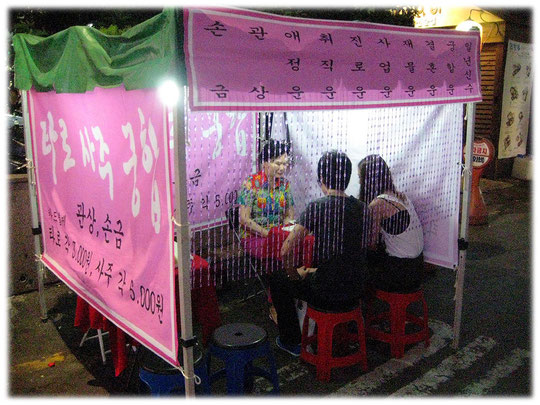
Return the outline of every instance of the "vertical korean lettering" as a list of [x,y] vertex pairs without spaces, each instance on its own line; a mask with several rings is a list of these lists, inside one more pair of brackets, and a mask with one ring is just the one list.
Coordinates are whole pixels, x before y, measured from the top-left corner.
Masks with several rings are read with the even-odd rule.
[[[140,138],[142,149],[142,160],[143,168],[148,175],[154,166],[151,197],[151,218],[155,233],[157,234],[160,232],[161,212],[158,183],[155,177],[156,166],[154,164],[154,159],[156,163],[159,156],[159,150],[156,133],[150,118],[146,128],[146,121],[142,111],[139,107],[138,111],[141,129]],[[149,146],[147,143],[147,137],[150,144]]]
[[[44,156],[51,155],[52,162],[52,169],[53,181],[55,185],[57,184],[56,167],[56,152],[54,144],[58,139],[58,133],[54,127],[54,120],[51,112],[47,112],[47,121],[41,121],[40,124],[42,131],[42,152]],[[63,119],[59,119],[58,122],[61,129],[60,137],[62,138],[62,148],[66,155],[63,164],[63,171],[67,172],[70,168],[75,166],[75,161],[71,156],[71,149],[67,142],[68,134],[66,125]]]
[[215,113],[217,114],[213,114],[213,125],[209,128],[202,131],[203,138],[207,138],[215,132],[217,136],[216,139],[216,144],[212,155],[212,159],[215,159],[220,156],[223,146],[221,141],[223,136],[223,128],[221,123],[219,120],[219,114]]
[[[154,160],[157,161],[159,154],[159,149],[156,134],[150,118],[147,124],[143,111],[138,107],[138,112],[140,127],[140,131],[139,138],[141,146],[141,158],[144,171],[149,175],[154,167],[153,174],[150,205],[151,209],[150,214],[153,227],[156,234],[160,232],[161,210],[158,185],[155,176],[155,169]],[[131,153],[129,160],[123,163],[124,174],[129,175],[133,170],[133,186],[131,206],[133,217],[137,217],[140,212],[140,205],[141,201],[140,192],[137,186],[137,170],[138,158],[133,128],[129,121],[126,125],[122,125],[122,131],[125,139],[129,139],[129,145]]]
[[104,180],[106,176],[108,176],[109,186],[109,195],[112,202],[114,200],[113,181],[113,176],[112,167],[110,162],[105,162],[105,154],[108,155],[110,151],[108,146],[105,142],[103,136],[99,127],[92,127],[91,129],[95,140],[99,143],[99,158],[100,164],[98,170],[100,178]]

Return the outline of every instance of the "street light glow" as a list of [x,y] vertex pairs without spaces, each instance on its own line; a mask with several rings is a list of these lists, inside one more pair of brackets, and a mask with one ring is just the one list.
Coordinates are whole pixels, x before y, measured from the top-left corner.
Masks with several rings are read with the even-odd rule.
[[469,19],[460,23],[456,28],[456,30],[463,31],[477,31],[482,32],[482,25],[477,22],[470,19]]
[[178,101],[180,93],[179,88],[176,82],[172,79],[168,79],[161,84],[158,89],[158,94],[160,99],[166,106],[170,107],[174,107]]

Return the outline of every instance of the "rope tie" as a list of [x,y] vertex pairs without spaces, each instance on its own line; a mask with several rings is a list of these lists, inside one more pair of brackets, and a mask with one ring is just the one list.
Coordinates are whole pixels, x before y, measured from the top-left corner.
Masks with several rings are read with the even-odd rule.
[[179,370],[186,380],[187,379],[193,379],[196,385],[197,383],[197,385],[201,384],[201,380],[199,376],[195,374],[193,374],[193,376],[187,376],[183,368],[179,366],[175,366],[176,369]]

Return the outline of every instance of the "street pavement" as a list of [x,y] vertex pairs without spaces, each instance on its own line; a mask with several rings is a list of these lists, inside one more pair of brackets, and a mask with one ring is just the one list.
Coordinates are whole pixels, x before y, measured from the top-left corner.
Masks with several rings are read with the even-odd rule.
[[[267,316],[266,303],[263,294],[246,302],[240,300],[239,285],[227,285],[219,289],[220,307],[224,323],[249,322],[263,327],[267,330],[277,362],[281,396],[344,398],[359,398],[429,397],[438,399],[501,398],[532,399],[534,394],[532,372],[532,244],[531,223],[532,199],[530,182],[513,179],[493,181],[483,179],[481,185],[489,212],[488,225],[470,226],[469,247],[467,253],[461,333],[458,349],[452,347],[454,308],[454,270],[436,267],[425,274],[424,289],[429,308],[431,343],[427,349],[422,343],[408,346],[403,359],[390,359],[388,345],[367,339],[369,371],[364,372],[357,366],[333,370],[330,383],[316,381],[314,368],[275,347],[276,327]],[[6,393],[9,398],[34,397],[136,397],[146,395],[138,380],[135,362],[120,377],[115,377],[111,358],[108,354],[106,365],[102,363],[97,338],[79,347],[82,335],[73,325],[76,296],[64,284],[49,284],[45,293],[49,318],[47,322],[41,322],[37,292],[9,297],[9,382]],[[267,396],[270,387],[266,380],[257,379],[250,397]],[[213,394],[220,397],[225,393],[224,383],[219,382],[213,386]]]

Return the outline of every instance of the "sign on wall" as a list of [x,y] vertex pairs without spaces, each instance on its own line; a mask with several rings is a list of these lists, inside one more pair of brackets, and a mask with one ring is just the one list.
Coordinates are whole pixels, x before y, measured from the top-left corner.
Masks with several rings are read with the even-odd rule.
[[65,94],[29,92],[29,108],[43,241],[43,262],[64,282],[110,320],[146,346],[151,348],[172,363],[177,364],[177,355],[174,277],[173,237],[168,136],[165,111],[154,90],[134,90],[127,92],[122,88],[97,89],[83,94]]
[[221,10],[186,8],[184,14],[185,40],[184,47],[190,89],[189,94],[191,110],[283,110],[376,107],[377,106],[472,102],[481,100],[479,64],[479,52],[480,38],[478,33],[441,30],[428,30],[366,23],[293,18],[243,10]]
[[508,45],[504,78],[504,84],[499,141],[498,158],[505,158],[514,157],[520,154],[525,154],[529,127],[532,84],[532,45],[530,44],[516,42],[509,40]]

